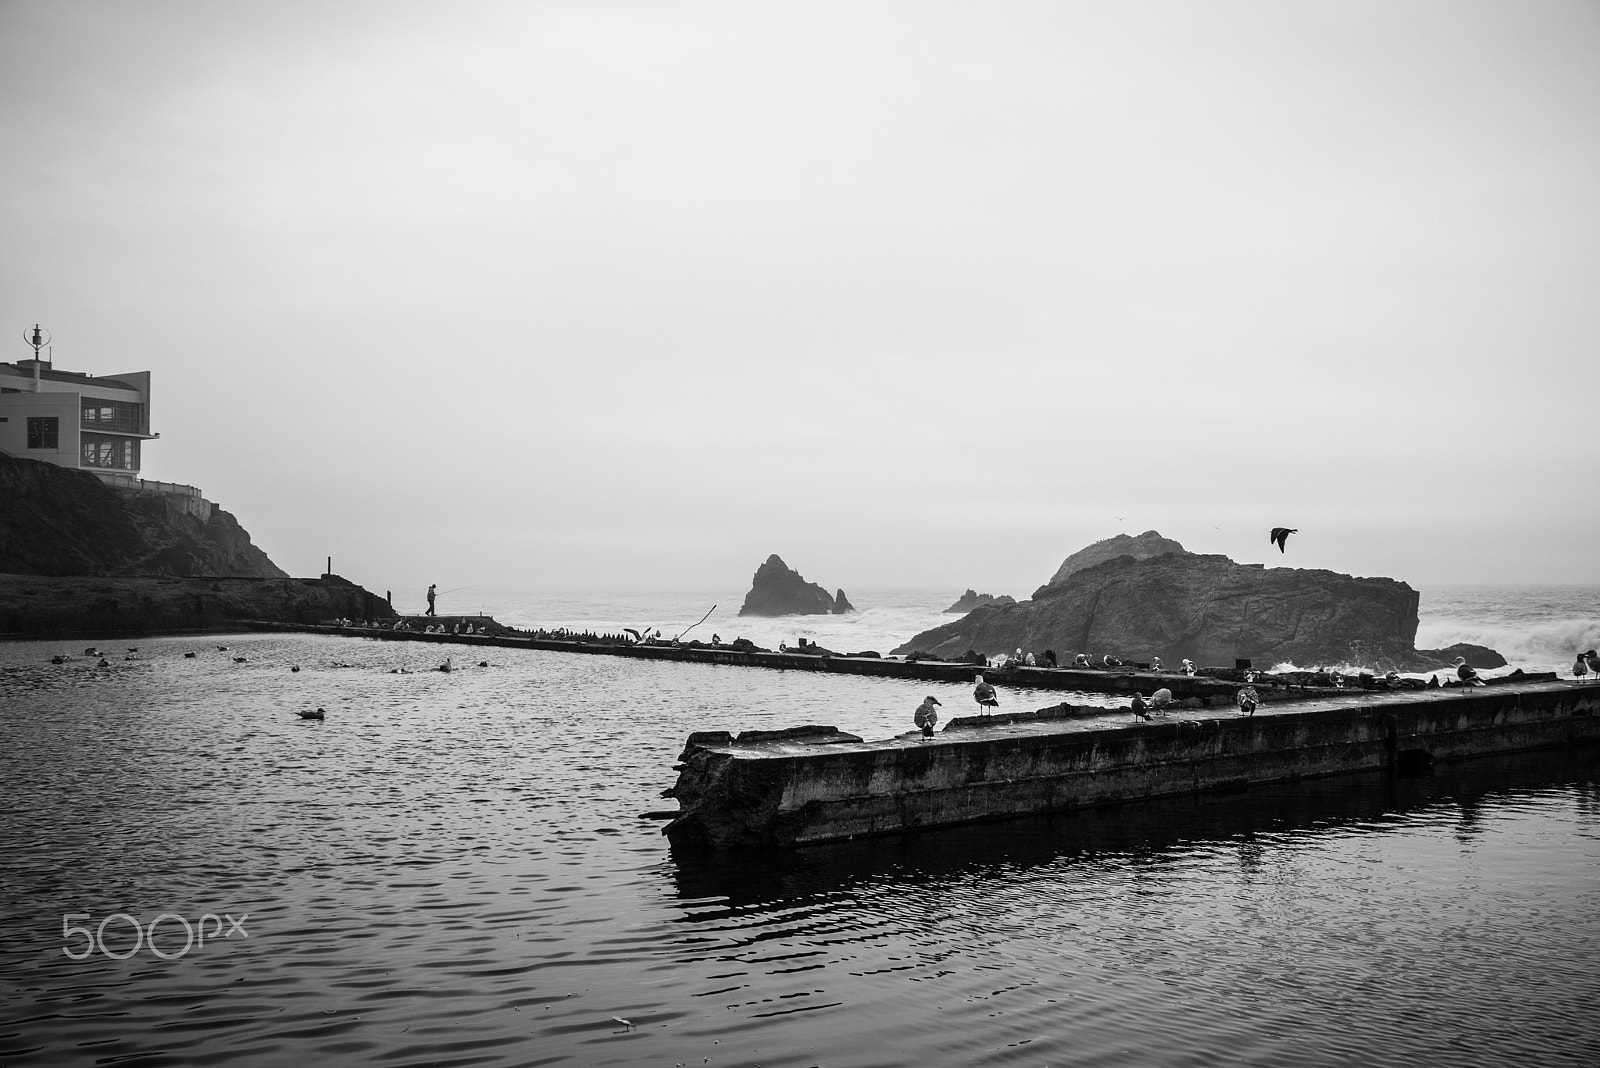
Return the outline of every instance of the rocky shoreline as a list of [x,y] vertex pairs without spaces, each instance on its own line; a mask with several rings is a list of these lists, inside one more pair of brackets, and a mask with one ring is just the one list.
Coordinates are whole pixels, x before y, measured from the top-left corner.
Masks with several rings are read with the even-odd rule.
[[396,614],[386,600],[339,576],[327,574],[318,578],[269,578],[156,576],[140,577],[53,576],[0,574],[0,639],[10,640],[49,637],[93,637],[238,631],[246,620],[270,620],[293,624],[315,624],[337,619],[395,620]]

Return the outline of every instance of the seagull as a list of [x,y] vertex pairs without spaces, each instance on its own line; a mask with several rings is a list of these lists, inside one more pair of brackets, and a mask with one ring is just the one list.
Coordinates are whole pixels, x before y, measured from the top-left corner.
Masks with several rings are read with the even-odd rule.
[[975,677],[976,684],[973,693],[974,700],[979,704],[981,713],[986,714],[991,710],[998,707],[999,703],[994,687],[984,681],[983,676],[980,674]]
[[319,707],[312,711],[297,711],[297,715],[304,720],[323,720],[325,717],[325,712],[323,708]]
[[1246,686],[1238,691],[1236,698],[1240,713],[1247,716],[1252,716],[1259,703],[1259,695],[1253,686]]
[[292,673],[298,673],[301,669],[299,665],[293,665],[290,669]]
[[196,652],[186,652],[183,654],[184,658],[196,658]]
[[1141,693],[1135,692],[1131,702],[1130,709],[1133,714],[1138,718],[1142,720],[1150,720],[1147,702]]
[[1151,702],[1155,709],[1162,712],[1164,714],[1173,701],[1173,694],[1171,690],[1167,688],[1160,688],[1155,691],[1151,698]]
[[1285,553],[1285,544],[1287,537],[1291,534],[1298,533],[1297,528],[1293,528],[1273,527],[1269,536],[1269,542],[1277,544],[1280,549],[1280,553]]
[[1187,676],[1193,676],[1197,673],[1192,660],[1186,658],[1182,660],[1181,667],[1182,673]]
[[1161,656],[1153,656],[1151,664],[1151,670],[1156,673],[1160,673],[1164,671]]
[[1105,667],[1112,668],[1121,666],[1122,662],[1109,654],[1104,654],[1102,658],[1102,662]]
[[1459,656],[1455,659],[1456,673],[1463,686],[1485,686],[1486,684],[1478,675],[1475,669],[1466,664],[1465,658]]
[[1600,680],[1600,656],[1594,648],[1585,652],[1583,656],[1589,671],[1596,676],[1597,680]]
[[247,662],[247,658],[242,656],[232,658],[234,663],[243,663]]

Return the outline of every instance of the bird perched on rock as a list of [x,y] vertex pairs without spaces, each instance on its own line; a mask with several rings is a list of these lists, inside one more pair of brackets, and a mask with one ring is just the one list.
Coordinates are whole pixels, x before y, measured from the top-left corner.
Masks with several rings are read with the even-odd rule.
[[1184,658],[1181,663],[1182,674],[1193,677],[1196,673],[1196,667],[1190,659]]
[[1259,695],[1253,686],[1246,686],[1238,691],[1236,698],[1240,713],[1247,716],[1252,716],[1259,703]]
[[1122,662],[1117,658],[1109,654],[1104,654],[1102,658],[1103,665],[1108,668],[1112,668],[1121,666]]
[[1474,668],[1467,665],[1464,657],[1456,657],[1455,662],[1457,676],[1463,686],[1485,686],[1486,684],[1478,675]]
[[297,710],[297,715],[301,718],[307,720],[323,720],[325,717],[325,712],[323,708],[319,707],[312,711]]
[[[1572,671],[1573,677],[1577,679],[1582,680],[1589,672],[1584,652],[1576,655]],[[55,662],[60,663],[59,657]]]
[[1164,713],[1167,708],[1172,704],[1174,696],[1171,690],[1167,688],[1160,688],[1155,691],[1151,699],[1151,703],[1155,709]]
[[1585,652],[1583,655],[1585,662],[1591,673],[1595,676],[1597,680],[1600,680],[1600,655],[1594,648]]
[[974,699],[980,707],[980,712],[987,714],[993,709],[997,708],[999,704],[995,688],[984,681],[983,676],[980,674],[975,677],[975,688],[973,692]]
[[934,707],[941,704],[936,697],[929,694],[914,712],[914,723],[920,730],[924,738],[932,737],[937,720],[937,714]]
[[1158,656],[1153,656],[1151,663],[1151,670],[1156,673],[1161,673],[1163,669],[1162,657]]
[[1278,545],[1281,554],[1286,551],[1285,547],[1286,539],[1290,535],[1298,532],[1296,528],[1273,527],[1270,533],[1269,541]]
[[1148,704],[1141,693],[1135,692],[1130,705],[1130,710],[1134,716],[1142,720],[1148,720],[1151,718],[1148,710]]

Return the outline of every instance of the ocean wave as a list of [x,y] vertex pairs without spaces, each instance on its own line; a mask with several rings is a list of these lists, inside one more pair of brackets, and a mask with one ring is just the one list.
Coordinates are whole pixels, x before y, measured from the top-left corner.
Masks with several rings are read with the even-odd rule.
[[1600,618],[1573,618],[1549,620],[1529,625],[1498,621],[1476,621],[1457,619],[1439,620],[1420,624],[1415,645],[1420,648],[1445,648],[1458,643],[1469,643],[1496,649],[1513,667],[1522,667],[1526,670],[1562,670],[1570,668],[1576,654],[1591,649],[1600,648]]

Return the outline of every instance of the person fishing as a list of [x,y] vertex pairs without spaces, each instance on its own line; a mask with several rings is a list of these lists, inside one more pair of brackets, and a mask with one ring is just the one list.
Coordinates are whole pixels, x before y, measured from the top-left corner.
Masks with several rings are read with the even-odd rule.
[[431,617],[435,615],[436,584],[430,584],[426,594],[427,604],[426,615]]

